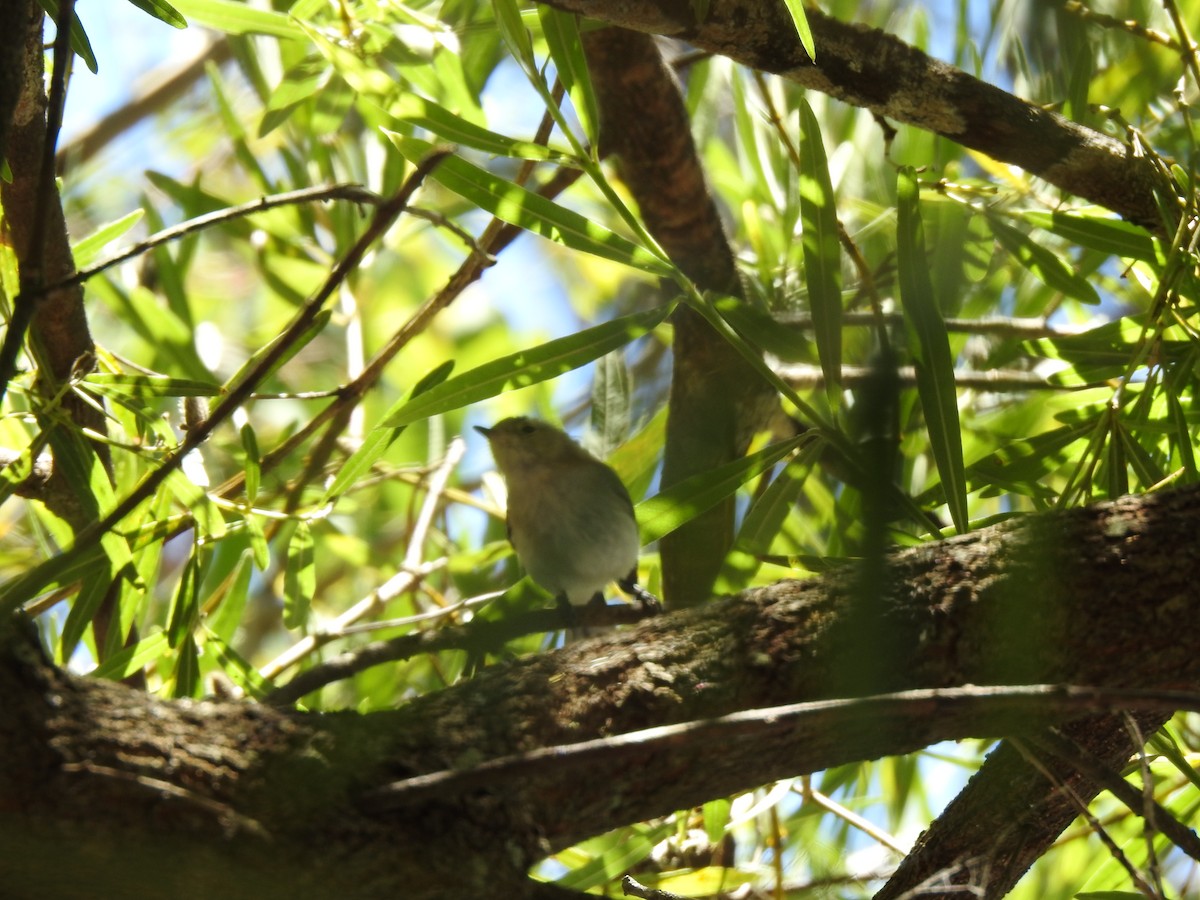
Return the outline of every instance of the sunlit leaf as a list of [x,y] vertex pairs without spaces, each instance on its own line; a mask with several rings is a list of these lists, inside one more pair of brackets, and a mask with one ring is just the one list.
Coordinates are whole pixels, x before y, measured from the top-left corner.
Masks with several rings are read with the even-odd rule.
[[592,85],[580,37],[576,14],[563,12],[547,5],[538,4],[537,10],[545,38],[560,81],[570,97],[585,134],[594,145],[597,141],[599,130],[599,115],[597,101]]
[[819,124],[809,104],[801,98],[800,103],[801,149],[801,167],[799,188],[806,284],[808,288],[814,335],[827,391],[833,397],[840,391],[842,356],[842,315],[840,249],[836,204]]
[[1111,213],[1102,211],[1096,213],[1070,212],[1046,212],[1038,210],[1027,210],[1019,213],[1020,217],[1034,226],[1050,231],[1074,243],[1096,250],[1125,258],[1139,259],[1153,262],[1156,258],[1154,242],[1145,229],[1113,217]]
[[900,170],[898,181],[897,261],[900,295],[915,365],[918,387],[932,451],[944,488],[949,509],[956,528],[962,533],[969,528],[966,495],[966,485],[953,359],[944,322],[932,287],[919,208],[919,192],[915,175],[910,167]]
[[1100,297],[1090,283],[1073,270],[1071,266],[1048,249],[1001,220],[999,216],[991,215],[989,220],[993,233],[1002,246],[1025,268],[1046,285],[1086,304],[1095,305],[1100,304]]
[[663,321],[671,310],[671,304],[640,313],[631,314],[527,350],[497,359],[450,379],[401,405],[386,416],[380,427],[393,428],[495,396],[506,390],[524,387],[561,375],[598,358],[649,332]]
[[297,523],[288,546],[284,583],[284,626],[290,629],[302,628],[307,620],[316,585],[316,577],[314,557],[314,543],[309,522],[302,520]]
[[[431,176],[456,193],[498,218],[578,251],[589,253],[661,276],[669,276],[674,270],[668,263],[647,250],[577,213],[456,157],[444,159]],[[413,163],[426,157],[432,148],[430,143],[390,132],[385,132],[405,157]]]
[[100,226],[87,236],[72,245],[72,255],[78,268],[86,268],[96,260],[100,252],[111,242],[123,236],[144,217],[144,210],[136,209],[117,219]]
[[533,142],[514,139],[494,132],[475,124],[432,101],[411,93],[405,93],[388,108],[387,113],[398,123],[403,122],[425,129],[447,141],[497,156],[539,160],[568,160],[569,156],[563,152]]
[[710,470],[694,475],[639,504],[637,510],[643,545],[660,539],[714,506],[768,469],[801,444],[803,436],[773,444],[757,452]]
[[185,18],[170,4],[163,0],[128,0],[131,4],[159,20],[173,27],[181,29],[186,28],[188,24]]
[[193,23],[205,25],[218,31],[233,35],[256,34],[268,35],[281,38],[303,39],[305,35],[302,29],[285,14],[231,0],[173,0],[173,6],[183,15],[189,18]]

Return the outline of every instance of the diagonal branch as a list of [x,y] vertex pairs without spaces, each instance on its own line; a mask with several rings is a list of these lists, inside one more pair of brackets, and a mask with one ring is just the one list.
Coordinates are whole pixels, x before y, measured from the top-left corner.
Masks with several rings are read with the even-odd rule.
[[549,5],[633,30],[673,37],[759,70],[777,73],[790,80],[881,116],[935,133],[998,160],[1018,166],[1069,193],[1097,203],[1138,224],[1154,229],[1163,226],[1153,193],[1161,183],[1153,163],[1114,138],[1081,125],[1006,92],[934,58],[881,30],[839,21],[810,6],[805,8],[818,56],[815,65],[805,54],[783,1],[712,0],[700,22],[690,0],[547,0]]

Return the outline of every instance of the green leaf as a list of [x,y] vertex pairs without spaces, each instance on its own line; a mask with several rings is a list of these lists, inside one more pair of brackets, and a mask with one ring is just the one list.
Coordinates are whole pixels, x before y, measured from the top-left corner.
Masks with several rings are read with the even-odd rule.
[[[663,277],[669,277],[675,272],[670,263],[631,241],[614,233],[579,214],[456,157],[452,156],[443,160],[431,176],[446,187],[498,218],[575,250],[611,260]],[[407,137],[384,130],[405,158],[414,163],[426,157],[433,147],[429,142]]]
[[597,143],[599,131],[599,116],[597,100],[592,86],[578,27],[578,18],[576,14],[563,12],[543,4],[537,4],[537,11],[546,41],[560,81],[570,97],[585,134],[593,146]]
[[254,429],[250,423],[246,422],[241,429],[242,444],[245,455],[245,492],[247,503],[252,505],[257,497],[261,479],[261,459]]
[[802,0],[783,0],[790,15],[798,37],[806,53],[812,61],[816,61],[815,45],[809,24],[808,24]]
[[822,440],[812,442],[775,477],[765,491],[755,499],[742,522],[735,545],[741,551],[756,555],[768,553],[772,543],[803,490],[811,466],[826,446]]
[[116,373],[93,373],[83,378],[83,383],[94,389],[98,393],[131,395],[141,397],[211,397],[221,395],[220,385],[194,379],[175,378],[168,376]]
[[258,34],[300,40],[306,38],[303,30],[286,14],[267,10],[231,0],[175,0],[174,7],[197,24],[201,24],[231,35]]
[[72,246],[72,254],[77,268],[82,269],[92,264],[105,246],[124,235],[144,217],[144,210],[136,209],[118,219],[100,226],[87,236]]
[[811,361],[811,345],[798,330],[780,323],[762,308],[736,297],[725,296],[712,300],[712,306],[736,332],[753,346],[771,354],[786,362]]
[[966,482],[953,362],[947,333],[931,282],[919,209],[919,191],[915,174],[910,167],[904,167],[898,175],[897,244],[898,279],[905,323],[914,359],[918,388],[934,459],[943,484],[951,517],[959,533],[965,532],[969,526],[966,496]]
[[589,447],[600,459],[606,459],[624,440],[630,429],[631,377],[623,356],[619,353],[611,353],[599,358],[596,362],[593,381],[590,426],[588,434]]
[[224,640],[231,640],[241,622],[242,614],[249,596],[249,591],[254,568],[254,555],[252,550],[246,549],[240,555],[232,573],[226,580],[228,586],[215,611],[206,618],[206,627],[215,635]]
[[296,106],[310,98],[328,84],[331,74],[327,61],[322,57],[314,55],[305,58],[287,71],[268,99],[258,134],[261,139],[287,120]]
[[988,215],[988,221],[997,240],[1017,261],[1044,284],[1053,289],[1089,305],[1098,305],[1101,297],[1087,280],[1075,272],[1073,268],[1048,249],[1032,240],[1026,235],[1003,222],[998,215]]
[[111,575],[102,564],[95,567],[88,577],[82,580],[79,592],[72,603],[63,627],[58,650],[58,658],[64,664],[69,662],[86,629],[97,613],[112,583]]
[[[98,64],[89,40],[76,11],[72,10],[70,29],[70,45],[73,52],[84,60],[90,72],[94,74],[98,73]],[[57,21],[59,6],[58,0],[39,0],[41,6],[51,20]]]
[[529,75],[538,76],[537,67],[530,34],[523,21],[515,0],[493,0],[493,6],[499,31],[501,36],[513,57]]
[[166,633],[159,631],[141,638],[137,643],[114,654],[92,671],[91,677],[99,679],[109,679],[119,681],[144,668],[150,663],[162,657],[168,649]]
[[197,547],[193,546],[192,552],[184,566],[178,586],[171,605],[166,634],[170,648],[177,649],[187,643],[192,630],[198,620],[199,612],[199,594],[202,578],[202,571],[200,554]]
[[312,598],[315,592],[316,582],[314,555],[314,544],[309,523],[302,519],[297,524],[288,546],[284,585],[284,626],[290,629],[303,627],[308,618]]
[[189,634],[180,647],[176,660],[176,664],[171,680],[171,694],[173,698],[193,698],[198,695],[200,683],[199,660],[199,648],[194,638]]
[[[342,465],[332,483],[326,491],[323,503],[341,495],[367,472],[402,432],[404,427],[390,427],[380,426],[369,432],[363,442]],[[384,421],[404,407],[410,401],[445,381],[453,370],[455,362],[448,359],[422,377],[411,390],[408,398],[394,405],[384,417]]]
[[394,120],[426,129],[444,140],[500,157],[567,162],[571,159],[569,154],[529,141],[518,140],[496,133],[471,122],[432,101],[411,93],[405,93],[384,113]]
[[581,366],[632,341],[657,327],[671,311],[673,304],[668,304],[644,312],[628,315],[545,344],[492,361],[448,380],[410,400],[388,414],[379,427],[394,428],[495,396],[507,390],[525,387],[556,377]]
[[159,20],[175,28],[184,29],[188,26],[186,19],[171,5],[163,0],[128,0],[131,4]]
[[[317,313],[312,322],[300,335],[296,337],[281,356],[261,378],[260,383],[276,372],[318,335],[323,330],[330,320],[333,312],[329,309],[322,309]],[[272,351],[276,344],[284,339],[285,335],[282,331],[276,338],[269,342],[250,357],[227,383],[232,386],[238,384],[257,364],[262,357]]]
[[816,342],[827,392],[832,398],[840,392],[842,349],[841,257],[836,206],[819,124],[809,104],[800,98],[801,166],[799,189],[805,271]]
[[636,506],[643,546],[660,539],[714,506],[769,468],[809,438],[801,436],[770,445],[755,453],[692,476]]
[[1019,215],[1032,225],[1049,231],[1065,238],[1072,243],[1124,258],[1138,259],[1153,262],[1157,256],[1153,239],[1143,228],[1115,218],[1107,210],[1100,213],[1025,211]]

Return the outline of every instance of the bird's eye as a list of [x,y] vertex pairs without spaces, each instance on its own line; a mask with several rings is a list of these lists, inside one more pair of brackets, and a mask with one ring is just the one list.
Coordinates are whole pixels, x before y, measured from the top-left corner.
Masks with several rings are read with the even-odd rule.
[[521,433],[525,435],[530,435],[536,430],[535,426],[531,423],[523,423],[520,429]]

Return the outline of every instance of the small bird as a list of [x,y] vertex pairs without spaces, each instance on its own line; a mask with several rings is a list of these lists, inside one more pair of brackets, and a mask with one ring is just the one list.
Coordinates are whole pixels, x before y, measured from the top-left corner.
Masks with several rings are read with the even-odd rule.
[[604,603],[603,588],[615,581],[646,608],[658,608],[658,599],[636,583],[636,564],[641,543],[630,494],[615,472],[558,429],[542,421],[523,417],[506,418],[489,428],[475,426],[487,439],[498,468],[505,478],[508,491],[507,533],[519,559],[533,580],[555,595],[569,616],[572,603]]

